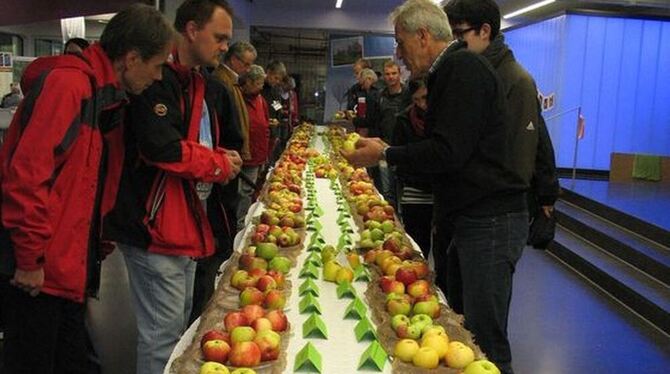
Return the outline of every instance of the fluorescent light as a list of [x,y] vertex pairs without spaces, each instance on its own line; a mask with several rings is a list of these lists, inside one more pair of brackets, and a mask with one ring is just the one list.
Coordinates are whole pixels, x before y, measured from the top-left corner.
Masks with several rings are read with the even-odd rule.
[[554,0],[545,0],[539,2],[520,9],[516,11],[507,14],[502,17],[506,19],[514,17],[528,12],[539,8],[552,3],[556,1]]
[[337,0],[336,3],[335,7],[339,9],[340,8],[342,7],[343,0]]

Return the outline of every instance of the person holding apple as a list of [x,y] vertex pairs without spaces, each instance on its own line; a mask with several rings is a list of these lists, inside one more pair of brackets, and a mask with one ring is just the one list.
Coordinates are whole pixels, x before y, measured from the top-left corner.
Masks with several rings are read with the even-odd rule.
[[0,154],[2,198],[2,243],[0,247],[0,268],[12,278],[1,308],[5,331],[1,373],[88,373],[90,369],[87,357],[87,334],[85,326],[86,298],[97,294],[102,256],[99,250],[101,217],[113,204],[123,161],[123,127],[120,120],[126,108],[128,93],[137,95],[162,77],[162,68],[172,46],[175,32],[158,10],[138,3],[113,16],[98,41],[78,55],[65,55],[38,59],[26,68],[21,82],[27,95],[10,126]]
[[117,201],[113,212],[105,218],[105,239],[116,242],[124,257],[128,273],[131,301],[137,321],[138,338],[137,349],[137,374],[152,374],[162,372],[176,343],[187,326],[192,304],[197,259],[208,257],[215,253],[216,242],[208,216],[216,209],[223,210],[222,203],[208,204],[217,194],[216,185],[226,184],[239,173],[242,162],[237,152],[220,147],[219,121],[230,120],[220,117],[212,90],[222,86],[205,78],[199,71],[206,67],[216,67],[232,36],[232,7],[224,0],[185,0],[177,10],[174,25],[180,35],[172,54],[172,62],[163,66],[163,80],[154,84],[141,95],[131,97],[128,116],[127,159]]
[[398,56],[415,77],[426,77],[428,91],[428,102],[424,125],[426,138],[406,145],[390,146],[377,138],[361,138],[356,145],[356,152],[342,154],[355,166],[372,166],[384,159],[389,165],[402,166],[431,176],[435,204],[433,223],[435,230],[432,250],[458,254],[459,263],[447,270],[456,273],[463,285],[463,309],[466,327],[474,333],[481,348],[506,373],[512,373],[507,334],[507,312],[511,295],[513,271],[525,245],[528,232],[528,215],[524,180],[510,165],[511,150],[508,141],[513,130],[504,117],[504,96],[495,71],[485,58],[468,50],[464,42],[454,41],[447,17],[443,10],[431,0],[408,0],[393,11],[391,18],[394,25]]

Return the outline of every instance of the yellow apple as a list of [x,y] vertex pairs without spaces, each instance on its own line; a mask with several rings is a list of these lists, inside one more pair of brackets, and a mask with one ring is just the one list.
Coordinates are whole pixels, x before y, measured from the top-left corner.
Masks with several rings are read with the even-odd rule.
[[416,341],[412,339],[402,339],[395,345],[394,352],[394,356],[404,362],[412,362],[413,357],[418,351],[420,347]]
[[501,374],[500,370],[496,366],[496,365],[491,362],[487,360],[478,360],[469,364],[465,369],[464,374]]
[[466,367],[474,361],[474,354],[473,350],[469,347],[462,343],[457,341],[454,341],[448,344],[448,349],[445,356],[445,364],[449,367],[457,369],[462,369]]
[[422,338],[421,345],[423,347],[431,347],[437,352],[440,359],[444,357],[447,352],[449,344],[448,340],[444,336],[436,335],[430,335]]
[[230,373],[228,369],[223,364],[216,362],[205,362],[201,367],[199,373],[202,374],[228,374]]
[[336,283],[341,284],[339,283],[347,282],[351,283],[353,281],[353,277],[354,275],[352,270],[348,268],[344,267],[340,267],[336,274],[336,280],[335,278]]
[[413,358],[412,361],[414,365],[422,368],[429,369],[433,369],[438,367],[439,361],[439,356],[437,352],[433,348],[429,347],[421,347],[416,353]]

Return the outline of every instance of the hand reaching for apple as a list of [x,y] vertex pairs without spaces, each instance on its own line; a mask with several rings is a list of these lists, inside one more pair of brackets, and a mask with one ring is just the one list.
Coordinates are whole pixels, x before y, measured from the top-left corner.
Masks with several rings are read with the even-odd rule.
[[44,282],[44,273],[43,269],[32,271],[25,271],[20,269],[16,269],[13,279],[10,280],[10,284],[17,287],[22,290],[28,293],[34,297],[39,294]]
[[352,152],[342,152],[342,155],[355,167],[368,167],[378,164],[381,159],[383,149],[388,145],[379,138],[370,138],[360,137],[355,145],[356,149]]

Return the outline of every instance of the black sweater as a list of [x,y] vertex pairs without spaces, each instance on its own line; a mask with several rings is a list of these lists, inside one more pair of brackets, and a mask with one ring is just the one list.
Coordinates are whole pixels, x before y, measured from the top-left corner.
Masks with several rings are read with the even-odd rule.
[[428,108],[425,120],[427,140],[400,146],[391,147],[387,152],[387,161],[392,165],[404,166],[421,173],[433,174],[433,189],[436,205],[436,219],[442,219],[459,215],[485,216],[524,210],[526,205],[523,179],[508,166],[510,130],[504,120],[504,97],[495,73],[486,59],[466,50],[463,43],[455,43],[440,57],[435,70],[427,77],[428,91]]

